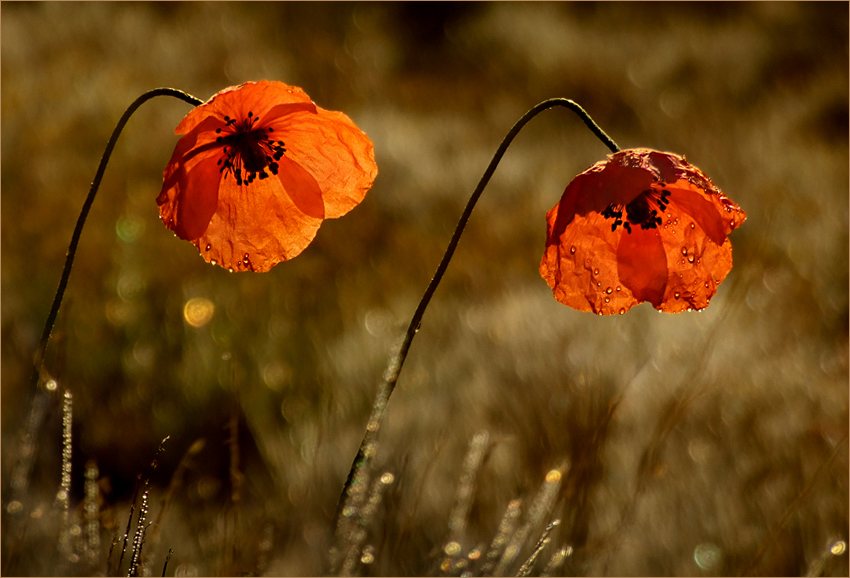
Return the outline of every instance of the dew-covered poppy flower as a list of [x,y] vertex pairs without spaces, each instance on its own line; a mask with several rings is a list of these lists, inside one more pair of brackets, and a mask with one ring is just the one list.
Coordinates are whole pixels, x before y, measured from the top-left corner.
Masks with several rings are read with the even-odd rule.
[[746,220],[745,212],[717,188],[705,174],[677,154],[637,148],[617,152],[578,175],[567,187],[559,203],[547,213],[547,233],[546,248],[539,271],[552,289],[557,300],[575,309],[602,314],[622,314],[636,304],[648,301],[658,310],[672,313],[705,308],[732,267],[732,247],[727,235]]
[[157,199],[163,223],[179,237],[194,243],[206,261],[234,271],[267,271],[275,264],[295,257],[312,241],[324,219],[342,216],[363,200],[377,174],[372,141],[344,114],[317,107],[302,89],[279,82],[260,81],[227,88],[192,110],[179,124],[174,133],[182,135],[165,170],[163,187]]

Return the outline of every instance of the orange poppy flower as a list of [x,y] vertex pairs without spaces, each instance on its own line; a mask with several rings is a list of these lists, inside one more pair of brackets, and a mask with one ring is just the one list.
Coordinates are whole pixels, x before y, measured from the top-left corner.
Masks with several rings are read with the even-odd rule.
[[174,132],[182,135],[165,170],[163,188],[157,199],[162,222],[179,237],[194,243],[206,261],[234,271],[267,271],[275,264],[295,257],[312,241],[324,219],[342,216],[363,200],[377,174],[372,143],[345,114],[318,108],[302,89],[279,82],[260,81],[227,88],[190,112],[179,124]]
[[547,213],[547,242],[539,272],[552,288],[557,300],[575,309],[602,314],[622,314],[636,304],[648,301],[658,310],[672,313],[705,308],[732,267],[732,247],[727,235],[746,220],[745,212],[721,192],[706,175],[679,155],[639,148],[617,152],[578,175],[567,187],[559,203]]

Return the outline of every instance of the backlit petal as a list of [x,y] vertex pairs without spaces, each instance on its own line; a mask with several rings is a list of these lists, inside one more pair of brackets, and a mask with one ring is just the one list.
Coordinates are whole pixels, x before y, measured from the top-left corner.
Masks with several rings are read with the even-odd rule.
[[318,114],[299,113],[282,116],[268,124],[274,128],[274,135],[283,135],[288,156],[313,175],[323,193],[325,218],[335,218],[345,214],[362,201],[377,175],[377,166],[374,158],[373,143],[345,114],[318,108]]
[[285,192],[292,200],[299,211],[308,216],[319,219],[324,218],[324,204],[322,198],[322,192],[314,177],[296,162],[285,156],[279,161],[280,167],[277,177],[283,186]]
[[302,213],[278,178],[267,178],[262,180],[256,180],[249,185],[236,185],[232,179],[223,181],[220,191],[219,208],[213,216],[205,233],[194,242],[206,261],[234,271],[248,270],[258,272],[268,271],[275,264],[295,257],[306,248],[316,235],[323,219]]
[[660,306],[664,297],[668,276],[668,271],[665,252],[660,233],[658,229],[648,229],[634,228],[631,233],[620,234],[617,252],[617,273],[622,284],[630,290],[638,302],[648,301],[656,307]]
[[[552,289],[557,300],[575,309],[601,314],[623,313],[639,302],[633,295],[630,289],[619,280],[617,257],[618,234],[612,232],[602,216],[597,213],[575,216],[558,241],[547,245],[540,268],[540,273]],[[550,236],[558,217],[559,205],[547,214],[550,231]]]
[[225,116],[236,119],[245,119],[250,111],[258,118],[262,117],[275,106],[286,104],[301,103],[309,108],[315,106],[301,88],[274,81],[261,81],[259,82],[248,82],[241,85],[227,88],[217,93],[203,104],[193,109],[179,124],[175,130],[175,134],[186,134],[207,118],[212,117],[222,120]]

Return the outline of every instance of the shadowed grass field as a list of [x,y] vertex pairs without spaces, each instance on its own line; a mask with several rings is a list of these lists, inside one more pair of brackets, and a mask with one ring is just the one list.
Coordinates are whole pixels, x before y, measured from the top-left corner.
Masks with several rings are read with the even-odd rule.
[[[844,3],[146,3],[2,3],[2,572],[6,575],[160,574],[168,556],[167,575],[323,575],[332,570],[365,575],[848,575],[848,5]],[[342,534],[332,566],[335,509],[389,356],[438,264],[461,210],[506,131],[532,105],[555,96],[579,102],[622,148],[642,146],[684,154],[747,212],[748,221],[731,235],[735,266],[706,311],[666,316],[643,304],[623,316],[599,317],[557,304],[537,271],[544,245],[545,216],[573,177],[609,152],[569,111],[552,109],[531,122],[512,145],[479,203],[422,324],[387,412],[366,490],[371,499]],[[326,221],[305,253],[265,274],[231,274],[203,262],[196,249],[161,226],[155,201],[188,104],[162,98],[146,104],[133,116],[119,141],[87,223],[45,364],[57,384],[44,406],[30,406],[32,359],[61,271],[74,224],[108,137],[125,108],[146,89],[170,85],[205,99],[225,87],[262,78],[301,86],[322,108],[345,111],[373,140],[380,174],[364,202],[344,218]],[[123,534],[135,535],[145,481],[149,481],[145,542],[139,560],[121,554]],[[63,435],[70,440],[70,494],[62,495]],[[64,392],[73,394],[72,419],[63,410]]]

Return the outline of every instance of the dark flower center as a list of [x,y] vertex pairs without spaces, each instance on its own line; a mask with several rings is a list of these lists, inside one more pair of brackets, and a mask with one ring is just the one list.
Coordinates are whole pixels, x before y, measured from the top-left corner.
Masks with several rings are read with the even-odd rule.
[[277,175],[279,168],[278,162],[286,152],[283,141],[272,140],[273,127],[254,127],[258,119],[250,111],[247,117],[241,121],[225,116],[226,127],[216,129],[216,133],[221,134],[223,130],[232,132],[216,138],[216,142],[223,146],[223,157],[218,160],[219,169],[224,175],[233,174],[237,185],[250,184],[255,178],[264,179],[270,174]]
[[[621,224],[630,235],[632,225],[639,226],[643,229],[654,229],[663,223],[659,215],[665,211],[669,203],[670,191],[665,189],[659,190],[654,188],[643,191],[624,207],[620,204],[610,204],[602,213],[603,217],[613,219],[612,232],[616,230]],[[625,208],[625,219],[622,217]]]

